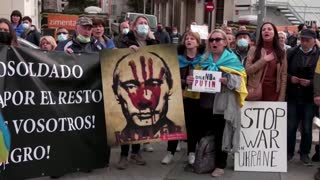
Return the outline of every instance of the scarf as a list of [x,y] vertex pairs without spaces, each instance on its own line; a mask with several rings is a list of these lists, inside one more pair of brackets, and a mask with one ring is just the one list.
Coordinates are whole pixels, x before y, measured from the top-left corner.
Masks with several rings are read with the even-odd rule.
[[187,58],[181,55],[178,55],[179,65],[180,68],[182,68],[186,67],[190,65],[192,65],[193,68],[195,68],[195,66],[199,63],[203,56],[201,55],[196,56],[192,61],[189,61],[186,59]]
[[248,93],[246,87],[246,79],[247,79],[245,70],[243,66],[236,55],[232,52],[229,50],[225,49],[219,59],[215,62],[213,58],[212,53],[210,53],[207,59],[199,63],[201,68],[210,71],[222,71],[228,73],[232,73],[241,76],[241,84],[239,89],[235,89],[238,94],[238,98],[240,107],[242,107],[244,104],[245,99]]

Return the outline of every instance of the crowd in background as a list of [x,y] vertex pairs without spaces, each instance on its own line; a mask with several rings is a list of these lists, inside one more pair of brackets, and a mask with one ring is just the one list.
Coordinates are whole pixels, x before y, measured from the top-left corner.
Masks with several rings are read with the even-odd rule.
[[[298,26],[298,32],[290,32],[286,29],[278,32],[276,26],[269,22],[265,22],[260,28],[260,33],[249,32],[243,24],[237,30],[225,25],[210,32],[205,43],[197,32],[192,32],[190,27],[183,33],[179,32],[176,26],[164,28],[162,24],[158,23],[156,32],[151,32],[147,17],[139,16],[132,22],[125,21],[120,24],[120,32],[118,36],[111,38],[105,35],[105,22],[100,19],[91,19],[87,17],[81,17],[77,20],[75,32],[72,36],[67,29],[61,27],[56,30],[56,39],[51,36],[43,36],[32,23],[31,18],[27,16],[23,17],[19,11],[13,11],[9,20],[0,18],[0,43],[19,47],[17,37],[22,38],[39,46],[41,50],[52,51],[63,51],[67,53],[84,52],[97,52],[105,49],[130,48],[137,52],[140,47],[157,44],[177,44],[177,49],[179,62],[186,126],[187,130],[188,164],[185,169],[189,171],[196,160],[195,154],[197,145],[202,138],[208,134],[213,134],[215,138],[215,167],[210,175],[214,177],[222,176],[227,163],[227,155],[236,151],[238,144],[226,142],[224,137],[227,133],[229,127],[235,123],[239,131],[241,120],[227,117],[231,114],[235,117],[240,117],[240,110],[246,97],[242,94],[247,88],[250,97],[249,88],[255,88],[260,86],[263,90],[259,101],[286,101],[288,105],[287,161],[292,161],[295,154],[296,134],[298,130],[302,133],[299,149],[300,160],[306,165],[311,166],[312,162],[309,156],[312,143],[312,117],[318,114],[319,97],[316,93],[319,82],[314,80],[315,71],[320,55],[319,31],[315,23],[310,28],[303,24]],[[221,93],[214,94],[204,93],[198,93],[187,91],[188,86],[193,83],[192,70],[197,68],[210,71],[222,71],[221,81],[222,85]],[[129,168],[129,160],[140,166],[147,163],[142,156],[140,144],[121,145],[121,156],[116,168],[123,169]],[[168,141],[168,152],[162,160],[161,164],[168,164],[172,162],[175,152],[180,150],[179,141]],[[146,151],[153,151],[152,143],[142,145]],[[320,157],[312,157],[313,161],[320,161]],[[200,119],[195,115],[202,114],[204,118]],[[237,133],[231,138],[239,138]],[[243,101],[237,102],[238,97]],[[128,152],[131,146],[131,154]],[[60,174],[52,177],[60,177]]]

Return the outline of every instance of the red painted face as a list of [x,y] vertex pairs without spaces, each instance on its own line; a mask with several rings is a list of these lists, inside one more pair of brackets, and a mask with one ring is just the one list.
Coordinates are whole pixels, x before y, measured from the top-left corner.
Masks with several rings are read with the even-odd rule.
[[140,55],[138,56],[129,56],[119,64],[118,68],[119,72],[119,80],[120,85],[118,88],[118,96],[125,102],[119,102],[125,104],[126,109],[123,108],[124,114],[130,114],[130,118],[134,121],[134,123],[140,126],[147,126],[155,124],[163,115],[166,111],[167,108],[163,108],[166,104],[167,99],[165,97],[169,92],[169,88],[167,82],[165,78],[165,72],[166,70],[161,60],[157,57],[152,55],[148,55],[148,57],[144,55]]
[[[146,66],[145,58],[146,57],[142,56],[140,58],[140,62],[141,66],[143,82],[139,82],[139,80],[137,72],[137,68],[135,63],[133,60],[129,61],[128,65],[131,67],[131,71],[133,75],[134,79],[134,82],[130,81],[125,83],[122,83],[122,85],[126,90],[132,102],[135,107],[136,108],[140,110],[144,110],[148,108],[154,111],[158,105],[161,92],[161,91],[160,87],[163,82],[162,80],[164,76],[164,68],[161,68],[161,70],[158,75],[158,78],[154,79],[153,76],[153,61],[150,57],[148,60],[148,66]],[[149,77],[147,74],[146,68],[148,68],[149,72]]]

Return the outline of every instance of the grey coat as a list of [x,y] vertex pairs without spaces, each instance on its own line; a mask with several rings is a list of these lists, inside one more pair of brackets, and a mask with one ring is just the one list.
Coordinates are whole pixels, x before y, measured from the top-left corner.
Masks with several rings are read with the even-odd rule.
[[221,92],[216,94],[215,96],[213,108],[213,114],[223,114],[226,122],[223,135],[222,144],[222,150],[229,152],[238,152],[239,148],[240,135],[241,119],[241,110],[237,95],[235,90],[240,88],[241,82],[241,77],[235,74],[227,73],[227,80],[228,78],[227,86],[222,86]]

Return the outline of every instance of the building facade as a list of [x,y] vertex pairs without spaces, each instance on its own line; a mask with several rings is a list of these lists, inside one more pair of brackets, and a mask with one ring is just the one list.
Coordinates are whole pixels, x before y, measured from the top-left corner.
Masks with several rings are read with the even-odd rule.
[[[154,13],[158,18],[158,22],[162,23],[166,26],[177,26],[180,31],[185,31],[186,27],[190,25],[193,21],[200,25],[204,24],[209,25],[209,29],[214,29],[217,24],[222,24],[224,20],[232,19],[233,14],[233,8],[229,8],[224,7],[234,4],[234,0],[154,0]],[[214,10],[210,13],[205,11],[205,6],[207,2],[213,2],[214,6]]]
[[37,27],[39,27],[40,23],[40,19],[39,15],[41,7],[41,0],[4,0],[6,1],[1,1],[0,12],[0,17],[2,17],[6,18],[10,20],[10,16],[12,11],[15,10],[19,10],[22,14],[22,16],[28,16],[32,19],[32,23]]

